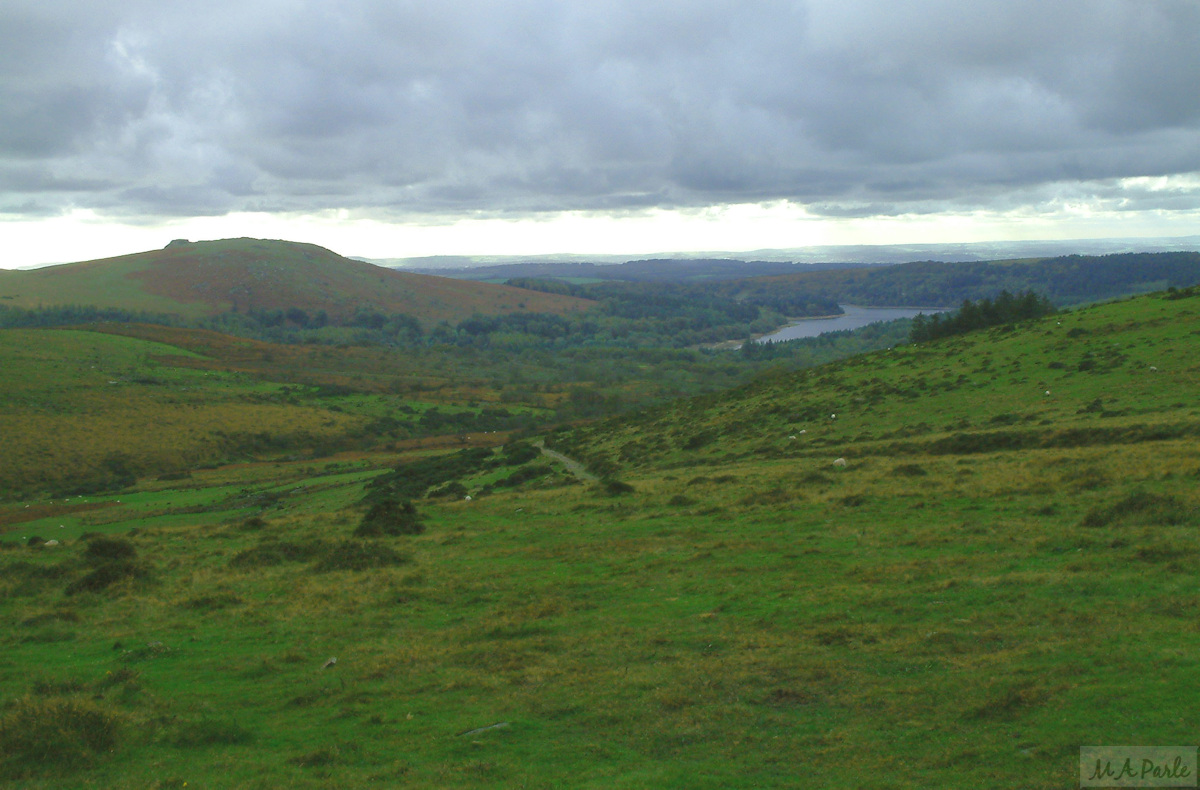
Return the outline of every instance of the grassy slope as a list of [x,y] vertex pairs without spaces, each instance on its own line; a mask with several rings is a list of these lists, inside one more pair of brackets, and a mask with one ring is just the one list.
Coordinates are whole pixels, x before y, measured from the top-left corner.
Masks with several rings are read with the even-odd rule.
[[421,368],[418,362],[380,349],[282,346],[202,331],[138,325],[112,325],[103,330],[0,330],[0,435],[4,435],[4,463],[0,465],[0,502],[21,491],[56,490],[111,477],[114,461],[139,477],[176,473],[234,458],[291,455],[362,445],[366,439],[381,439],[376,420],[396,420],[400,439],[422,432],[414,422],[433,404],[446,413],[471,410],[465,403],[494,401],[497,395],[475,381],[450,381]]
[[178,314],[194,318],[226,311],[235,306],[241,311],[301,308],[311,315],[323,309],[333,318],[347,318],[362,306],[388,313],[407,313],[427,323],[461,320],[475,313],[492,314],[520,311],[560,313],[587,308],[591,303],[583,300],[507,287],[401,272],[347,259],[315,245],[254,239],[232,239],[195,243],[121,257],[7,273],[0,280],[0,304],[22,307],[74,304]]
[[1106,442],[1118,434],[1175,425],[1190,434],[1197,422],[1188,388],[1196,385],[1197,298],[1177,300],[1141,298],[1067,312],[1015,332],[1006,327],[922,346],[900,347],[809,370],[760,380],[742,389],[653,410],[636,420],[626,420],[582,430],[571,440],[596,463],[623,466],[714,463],[736,456],[818,458],[830,455],[892,455],[914,449],[1020,446]]
[[[88,569],[81,543],[38,551],[13,547],[0,553],[0,622],[6,661],[0,665],[5,769],[27,787],[382,786],[463,787],[1064,787],[1076,783],[1080,744],[1185,743],[1196,726],[1200,596],[1196,584],[1198,475],[1195,337],[1200,301],[1142,298],[1072,313],[1031,326],[865,357],[561,437],[558,445],[614,467],[635,493],[610,497],[595,487],[566,484],[450,503],[421,503],[429,528],[423,536],[388,540],[408,561],[375,571],[318,573],[319,554],[250,568],[237,558],[275,540],[302,546],[349,537],[372,461],[352,459],[333,465],[260,464],[204,472],[181,488],[153,482],[139,492],[89,500],[63,529],[141,530],[132,540],[152,574],[94,593],[64,594]],[[114,751],[81,756],[83,768],[30,766],[3,724],[32,709],[67,725],[82,720],[48,708],[61,700],[84,700],[121,723]],[[21,523],[22,535],[55,530],[58,517]]]

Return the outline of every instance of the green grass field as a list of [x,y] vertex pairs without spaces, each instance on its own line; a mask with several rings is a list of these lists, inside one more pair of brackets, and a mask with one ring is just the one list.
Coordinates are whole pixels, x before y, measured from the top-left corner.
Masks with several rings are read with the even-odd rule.
[[[562,470],[514,489],[482,488],[522,468],[502,462],[457,478],[472,499],[419,499],[423,534],[357,538],[370,481],[398,463],[419,464],[429,453],[351,453],[326,459],[227,465],[93,497],[15,501],[0,508],[0,701],[0,772],[18,787],[695,787],[1056,788],[1077,786],[1081,744],[1189,744],[1200,708],[1197,558],[1200,554],[1198,298],[1168,300],[1158,295],[1089,308],[1026,325],[874,354],[550,436],[551,444],[607,476],[600,484],[581,484]],[[60,546],[27,546],[35,534]]]

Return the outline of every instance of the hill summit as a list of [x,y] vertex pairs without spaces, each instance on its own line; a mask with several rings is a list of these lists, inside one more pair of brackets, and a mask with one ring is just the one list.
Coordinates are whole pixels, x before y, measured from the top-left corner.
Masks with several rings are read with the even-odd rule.
[[588,300],[497,285],[401,272],[344,257],[317,245],[287,241],[243,238],[198,242],[176,239],[160,250],[5,274],[0,280],[0,298],[9,306],[30,308],[63,305],[82,305],[173,314],[194,318],[230,311],[250,312],[297,309],[310,313],[324,312],[333,321],[348,318],[361,309],[408,314],[425,323],[460,320],[474,314],[494,315],[522,311],[561,314],[590,307]]

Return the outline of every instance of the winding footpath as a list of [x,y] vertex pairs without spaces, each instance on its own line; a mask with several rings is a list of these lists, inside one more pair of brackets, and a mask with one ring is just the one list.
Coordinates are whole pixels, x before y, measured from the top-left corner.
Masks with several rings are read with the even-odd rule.
[[551,459],[560,463],[574,476],[582,482],[597,482],[600,478],[589,472],[583,464],[557,451],[545,447],[544,440],[538,440],[532,444],[539,449],[541,453]]

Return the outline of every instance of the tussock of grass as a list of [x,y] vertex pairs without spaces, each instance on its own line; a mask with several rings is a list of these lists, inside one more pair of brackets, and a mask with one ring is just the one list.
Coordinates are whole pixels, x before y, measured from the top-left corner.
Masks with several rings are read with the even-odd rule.
[[243,604],[244,600],[240,596],[229,593],[217,593],[197,596],[187,600],[181,604],[182,608],[202,611],[213,611]]
[[109,754],[117,746],[122,720],[119,714],[92,700],[69,697],[28,697],[18,700],[0,720],[0,769],[10,777],[86,766]]
[[206,718],[195,721],[178,724],[169,738],[170,744],[182,748],[199,748],[217,745],[241,745],[251,743],[254,739],[254,733],[248,728],[233,720],[218,718]]
[[[30,584],[36,585],[38,582],[59,580],[72,574],[72,568],[68,563],[58,562],[50,564],[44,563],[37,563],[25,560],[18,560],[7,563],[4,567],[6,578],[18,582],[14,594],[20,594],[21,589]],[[30,588],[27,592],[34,591]]]
[[1100,527],[1116,525],[1176,525],[1185,523],[1194,515],[1194,511],[1188,508],[1176,497],[1169,495],[1161,495],[1143,491],[1137,491],[1110,505],[1089,510],[1080,524],[1086,527]]
[[74,595],[85,592],[101,592],[121,582],[128,580],[145,579],[150,575],[149,568],[142,563],[126,560],[106,561],[84,576],[68,585],[65,590],[67,595]]
[[811,690],[788,688],[777,688],[768,693],[760,703],[769,707],[782,708],[810,705],[818,701],[818,697]]
[[985,700],[969,711],[968,719],[1005,720],[1016,718],[1031,707],[1038,706],[1046,703],[1051,695],[1046,689],[1032,683],[1021,682],[1009,685],[1003,685],[988,689]]
[[229,566],[233,568],[248,569],[276,566],[287,563],[304,562],[323,555],[328,549],[328,545],[323,541],[317,540],[303,542],[269,539],[258,544],[257,546],[240,551],[229,560]]
[[631,485],[623,481],[610,477],[601,479],[599,483],[599,487],[602,492],[609,496],[620,496],[630,494],[634,492],[635,488]]
[[21,624],[25,626],[34,627],[52,623],[63,622],[76,623],[80,621],[78,613],[73,609],[59,609],[48,611],[29,616],[22,620]]
[[776,486],[763,491],[751,492],[738,501],[738,504],[745,507],[772,506],[788,503],[803,498],[802,494],[796,491],[788,489],[782,486]]
[[125,664],[146,662],[165,657],[173,656],[175,652],[172,648],[159,641],[154,641],[131,649],[123,650],[120,655],[120,660]]
[[140,673],[136,670],[124,666],[114,670],[109,671],[96,684],[96,689],[103,690],[119,686],[133,687],[136,686],[140,677]]
[[64,679],[48,679],[36,680],[32,685],[32,693],[39,696],[64,696],[82,693],[87,686],[83,681],[73,678]]
[[397,566],[410,563],[411,557],[396,550],[385,544],[372,541],[343,541],[330,547],[313,566],[313,570],[320,572],[343,571],[364,571]]
[[304,768],[318,768],[331,766],[341,760],[341,752],[337,746],[322,748],[300,755],[289,760],[291,764]]

